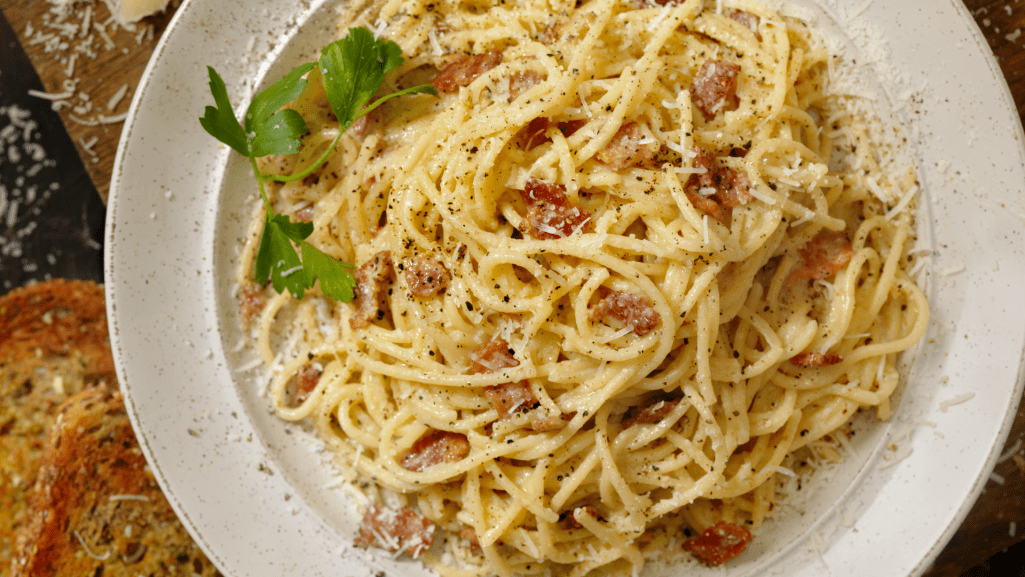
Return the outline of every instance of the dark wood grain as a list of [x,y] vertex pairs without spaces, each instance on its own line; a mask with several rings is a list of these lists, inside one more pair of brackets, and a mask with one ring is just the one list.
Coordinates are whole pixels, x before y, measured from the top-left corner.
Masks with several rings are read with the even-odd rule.
[[[153,26],[154,32],[137,42],[136,34],[122,30],[108,35],[117,46],[109,49],[98,35],[95,43],[96,57],[91,59],[81,54],[75,61],[73,76],[79,80],[76,92],[88,94],[95,109],[84,116],[88,119],[101,113],[107,116],[114,116],[127,111],[139,80],[162,32],[171,18],[173,9],[147,18],[140,24]],[[37,70],[47,92],[54,93],[65,92],[62,85],[68,65],[60,60],[67,57],[68,52],[47,52],[43,43],[33,44],[26,34],[27,27],[30,23],[35,30],[43,29],[42,19],[54,6],[45,0],[0,0],[0,6]],[[59,113],[102,199],[106,203],[114,160],[123,122],[86,126],[71,119],[71,108],[62,108]],[[110,14],[104,2],[91,2],[94,12],[92,22],[106,22]],[[124,84],[129,85],[129,91],[113,110],[107,110],[107,104]],[[95,142],[87,150],[83,143],[89,143],[95,138]]]
[[1008,83],[1020,116],[1025,114],[1025,3],[1021,0],[965,0],[964,4],[969,9],[990,45]]

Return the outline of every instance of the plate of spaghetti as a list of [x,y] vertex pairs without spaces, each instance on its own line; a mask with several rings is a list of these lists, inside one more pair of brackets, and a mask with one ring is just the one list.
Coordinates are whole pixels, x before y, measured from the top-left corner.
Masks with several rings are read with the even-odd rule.
[[225,574],[567,575],[731,574],[856,575],[886,559],[894,575],[924,573],[982,489],[1021,396],[1025,316],[1012,297],[1025,272],[1020,183],[1025,181],[1021,130],[1003,79],[960,3],[718,0],[467,1],[313,2],[306,6],[194,0],[181,7],[148,68],[119,148],[108,219],[107,290],[115,355],[126,404],[155,474],[185,524]]

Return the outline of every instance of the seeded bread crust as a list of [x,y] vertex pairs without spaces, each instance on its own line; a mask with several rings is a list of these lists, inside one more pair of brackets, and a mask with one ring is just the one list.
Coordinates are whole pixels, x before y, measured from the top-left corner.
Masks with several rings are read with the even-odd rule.
[[106,383],[117,385],[111,356],[102,286],[90,282],[54,280],[14,290],[0,299],[0,567],[9,566],[15,534],[26,523],[26,497],[34,484],[47,437],[61,403],[70,395],[84,389]]
[[220,575],[181,525],[155,480],[137,443],[120,394],[105,387],[95,387],[73,395],[60,409],[50,436],[38,478],[31,495],[28,521],[18,536],[11,572],[11,577],[30,577],[76,575],[110,577]]
[[102,286],[87,282],[55,280],[15,290],[0,299],[0,574],[15,577],[107,577],[216,576],[220,574],[185,531],[154,480],[134,436],[117,385],[110,348]]

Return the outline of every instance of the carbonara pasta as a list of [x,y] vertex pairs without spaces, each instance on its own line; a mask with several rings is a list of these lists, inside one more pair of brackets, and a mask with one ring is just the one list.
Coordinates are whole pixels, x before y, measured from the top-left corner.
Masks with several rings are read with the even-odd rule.
[[[796,452],[835,437],[859,408],[872,407],[886,420],[897,384],[896,355],[920,340],[929,319],[925,296],[908,275],[915,173],[893,170],[872,147],[869,118],[852,99],[830,91],[831,56],[803,21],[785,17],[752,0],[686,0],[662,5],[641,0],[527,1],[388,0],[350,9],[341,28],[363,25],[400,45],[407,60],[385,80],[389,91],[431,81],[441,93],[392,100],[346,131],[336,152],[310,177],[269,190],[275,209],[315,223],[310,243],[358,268],[356,301],[337,303],[312,290],[301,300],[261,291],[250,279],[263,213],[258,211],[238,269],[244,308],[258,350],[271,373],[270,398],[281,419],[309,422],[340,462],[354,471],[367,508],[358,542],[420,557],[444,575],[520,575],[634,571],[673,542],[711,566],[738,554],[778,501],[776,480]],[[266,171],[289,175],[319,156],[339,132],[316,70],[295,107],[309,122],[300,155],[266,161]]]

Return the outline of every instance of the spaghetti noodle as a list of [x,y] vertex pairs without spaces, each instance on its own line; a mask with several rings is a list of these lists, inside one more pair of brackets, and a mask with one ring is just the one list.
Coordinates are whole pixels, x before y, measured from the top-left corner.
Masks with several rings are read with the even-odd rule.
[[[534,574],[640,570],[648,553],[664,549],[682,534],[699,535],[687,549],[710,565],[736,555],[776,505],[776,482],[789,455],[838,431],[861,407],[874,407],[885,420],[897,382],[896,355],[920,340],[929,318],[925,297],[907,273],[914,221],[906,201],[914,195],[915,174],[887,169],[869,139],[868,120],[847,97],[829,92],[830,55],[803,21],[784,17],[751,0],[689,0],[661,5],[625,0],[491,2],[483,0],[388,0],[347,13],[344,25],[364,25],[400,45],[407,60],[387,81],[389,91],[431,80],[443,94],[393,100],[350,129],[328,161],[310,177],[269,190],[276,209],[315,223],[310,242],[326,253],[359,266],[357,301],[340,304],[311,291],[301,300],[274,294],[258,312],[250,274],[263,213],[257,214],[239,266],[258,350],[272,375],[270,392],[277,414],[288,421],[308,420],[339,461],[354,470],[368,502],[360,542],[420,556],[443,574]],[[289,174],[320,156],[339,131],[316,72],[295,107],[309,122],[301,154],[266,161],[266,171]]]

